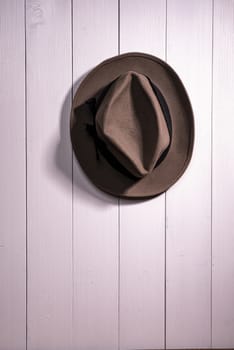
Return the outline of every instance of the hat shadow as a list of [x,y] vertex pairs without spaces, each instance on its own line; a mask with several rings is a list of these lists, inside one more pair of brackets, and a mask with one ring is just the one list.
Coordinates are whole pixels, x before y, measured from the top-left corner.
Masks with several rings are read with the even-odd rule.
[[[88,73],[86,71],[74,84],[74,86],[70,88],[65,97],[62,106],[60,115],[59,138],[55,146],[53,159],[53,163],[49,166],[55,168],[55,173],[59,172],[60,186],[61,184],[66,188],[71,189],[72,183],[74,193],[78,192],[79,199],[88,202],[97,200],[99,207],[112,204],[116,204],[116,197],[110,195],[98,189],[89,179],[86,175],[78,162],[72,149],[72,145],[70,135],[70,114],[73,97],[73,91],[76,91],[80,84]],[[121,205],[128,205],[139,204],[147,200],[152,200],[144,198],[138,199],[119,198],[121,201]]]
[[59,139],[56,145],[54,152],[53,167],[55,167],[57,173],[59,170],[60,177],[62,177],[61,183],[66,187],[73,186],[74,192],[78,192],[79,199],[83,201],[90,202],[90,197],[92,198],[92,202],[96,199],[100,208],[100,205],[114,204],[117,201],[111,196],[107,194],[100,191],[87,177],[80,166],[74,154],[72,149],[72,145],[70,137],[70,115],[71,107],[73,96],[73,91],[76,91],[81,82],[89,72],[86,72],[75,82],[73,87],[70,88],[65,97],[62,106],[60,116]]

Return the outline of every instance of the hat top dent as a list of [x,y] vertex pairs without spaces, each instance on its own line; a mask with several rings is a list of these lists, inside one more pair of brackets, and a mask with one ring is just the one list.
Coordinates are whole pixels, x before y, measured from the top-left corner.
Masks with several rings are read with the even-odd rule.
[[132,71],[129,71],[119,76],[109,89],[99,107],[96,116],[96,124],[98,136],[104,141],[110,151],[127,170],[135,176],[140,178],[152,171],[161,155],[169,145],[170,141],[170,137],[162,110],[158,100],[151,86],[149,79],[142,74]]

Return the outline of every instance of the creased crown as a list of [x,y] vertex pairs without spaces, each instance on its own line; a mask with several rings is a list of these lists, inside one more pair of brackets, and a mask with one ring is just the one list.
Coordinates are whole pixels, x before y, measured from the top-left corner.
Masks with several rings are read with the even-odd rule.
[[96,128],[98,136],[104,141],[108,149],[121,164],[133,175],[140,178],[152,171],[160,157],[169,145],[170,141],[170,137],[165,119],[159,102],[154,92],[148,79],[143,75],[133,71],[129,71],[119,76],[109,89],[101,103],[97,111],[96,118]]

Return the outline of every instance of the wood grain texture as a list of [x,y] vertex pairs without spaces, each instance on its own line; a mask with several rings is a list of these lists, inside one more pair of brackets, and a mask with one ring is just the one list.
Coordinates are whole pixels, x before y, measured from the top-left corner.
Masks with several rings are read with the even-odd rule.
[[[144,0],[48,0],[0,0],[0,162],[0,350],[62,350],[67,349],[86,350],[149,349],[224,348],[234,348],[234,277],[233,188],[234,166],[233,162],[234,58],[234,0]],[[88,181],[72,154],[69,131],[69,118],[72,96],[72,85],[76,88],[88,71],[106,58],[116,55],[131,51],[147,52],[167,60],[180,76],[190,96],[195,115],[195,148],[191,163],[185,174],[166,194],[149,201],[120,201],[101,192]]]
[[[83,173],[74,156],[74,207],[73,211],[74,239],[74,246],[73,250],[74,258],[74,305],[73,317],[74,321],[73,344],[74,348],[82,350],[89,349],[118,349],[118,203],[117,199],[108,196],[97,189],[92,185]],[[116,0],[91,0],[87,1],[75,0],[73,6],[73,77],[75,89],[87,72],[103,60],[118,53],[118,8]]]
[[[152,200],[133,202],[121,200],[120,221],[120,349],[159,348],[164,348],[164,285],[165,217],[165,194]],[[166,1],[162,0],[154,1],[129,1],[125,0],[120,2],[120,53],[135,51],[150,53],[162,58],[165,58]]]
[[208,0],[191,1],[181,0],[168,0],[167,23],[167,54],[168,62],[177,72],[181,78],[189,94],[194,111],[195,123],[195,138],[194,153],[189,167],[183,176],[167,193],[167,278],[167,301],[166,308],[167,348],[194,347],[210,347],[211,343],[211,95],[212,49],[212,1]]
[[121,53],[135,51],[149,53],[165,60],[165,53],[166,23],[166,0],[146,0],[143,2],[139,0],[132,1],[130,0],[120,0],[120,49]]
[[213,53],[214,57],[213,66],[213,216],[213,244],[212,248],[213,253],[212,294],[213,298],[212,303],[213,308],[212,315],[212,343],[213,347],[234,347],[234,256],[233,252],[234,242],[234,218],[233,213],[234,199],[234,189],[233,185],[234,171],[234,161],[233,157],[234,149],[233,137],[234,127],[233,119],[234,101],[234,43],[233,39],[234,27],[234,2],[215,0],[214,5],[214,49]]
[[24,0],[11,1],[0,1],[0,41],[1,45],[0,56],[0,118],[1,122],[0,133],[0,162],[1,166],[0,177],[0,273],[0,350],[24,349],[26,342],[25,336],[26,332],[26,193],[25,132],[25,51],[24,28]]
[[27,116],[28,126],[27,130],[28,158],[28,349],[67,349],[71,348],[72,314],[72,156],[69,133],[69,117],[71,105],[72,62],[71,55],[71,12],[70,1],[44,0],[27,0]]

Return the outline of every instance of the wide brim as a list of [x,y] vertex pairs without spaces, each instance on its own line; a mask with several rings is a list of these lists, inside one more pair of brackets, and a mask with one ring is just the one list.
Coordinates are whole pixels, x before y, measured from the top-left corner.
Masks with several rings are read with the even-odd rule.
[[[139,53],[128,53],[122,55],[116,56],[103,62],[90,72],[82,82],[75,94],[71,114],[71,138],[74,151],[77,158],[81,166],[88,177],[98,188],[112,195],[125,198],[147,198],[156,196],[164,192],[180,178],[186,169],[190,161],[192,155],[194,140],[194,119],[191,104],[187,93],[180,79],[173,69],[165,62],[151,55]],[[89,108],[85,102],[95,95],[119,76],[129,71],[135,71],[148,77],[159,88],[167,103],[171,117],[172,127],[172,136],[170,148],[165,158],[151,173],[140,179],[133,179],[125,175],[110,165],[106,159],[99,152],[98,157],[95,141],[87,132],[87,124],[92,123],[92,116]]]

